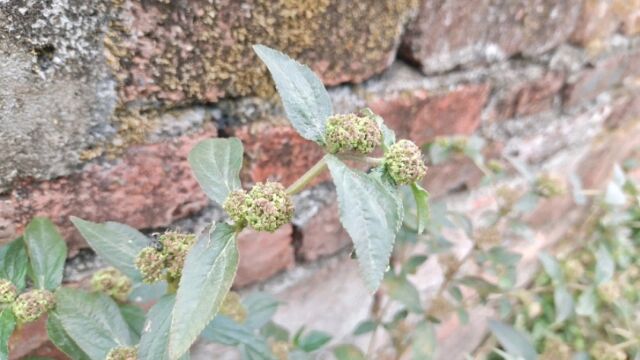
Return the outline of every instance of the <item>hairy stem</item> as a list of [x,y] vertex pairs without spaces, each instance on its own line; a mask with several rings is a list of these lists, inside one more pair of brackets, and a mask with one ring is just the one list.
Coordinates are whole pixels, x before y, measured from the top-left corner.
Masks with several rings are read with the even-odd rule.
[[298,193],[304,189],[312,180],[322,173],[326,167],[326,162],[324,156],[312,167],[296,181],[290,186],[286,190],[287,195],[294,195]]

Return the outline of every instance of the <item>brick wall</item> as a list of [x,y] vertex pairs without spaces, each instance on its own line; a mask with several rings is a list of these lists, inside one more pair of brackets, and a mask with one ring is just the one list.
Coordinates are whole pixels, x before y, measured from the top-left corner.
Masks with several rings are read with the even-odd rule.
[[[262,0],[228,1],[74,0],[43,2],[11,0],[0,5],[0,243],[14,239],[33,215],[49,216],[61,229],[75,257],[86,245],[67,220],[71,214],[95,221],[122,221],[145,231],[170,227],[195,230],[222,214],[200,191],[186,163],[186,154],[198,140],[209,137],[239,136],[246,150],[242,179],[245,184],[272,179],[289,184],[323,155],[318,147],[296,135],[287,122],[265,71],[249,48],[259,42],[284,50],[314,68],[328,86],[339,113],[370,105],[402,136],[424,144],[441,135],[475,134],[487,139],[487,156],[509,155],[536,169],[581,176],[587,188],[596,188],[606,180],[612,165],[635,149],[640,135],[640,0],[531,0],[505,1],[429,0],[324,0],[290,1]],[[325,177],[295,199],[297,213],[293,224],[271,234],[245,232],[240,238],[241,264],[235,287],[242,288],[260,282],[289,304],[277,315],[290,328],[307,323],[344,338],[368,309],[351,304],[356,299],[368,298],[351,261],[343,255],[350,242],[338,222],[334,191]],[[490,206],[493,190],[480,187],[482,173],[469,161],[462,159],[432,167],[424,182],[435,198],[472,215]],[[544,204],[529,219],[537,227],[536,244],[530,252],[561,237],[570,224],[563,215],[577,210],[567,198]],[[14,354],[20,357],[42,344],[41,325],[13,339]],[[418,279],[424,292],[438,282],[437,270]],[[341,293],[331,310],[323,308],[326,295]],[[444,332],[441,341],[455,349],[459,344]],[[73,284],[83,277],[72,271],[66,280]],[[509,181],[522,181],[511,168]],[[37,351],[47,355],[52,348],[44,346]],[[335,280],[335,270],[345,275]]]

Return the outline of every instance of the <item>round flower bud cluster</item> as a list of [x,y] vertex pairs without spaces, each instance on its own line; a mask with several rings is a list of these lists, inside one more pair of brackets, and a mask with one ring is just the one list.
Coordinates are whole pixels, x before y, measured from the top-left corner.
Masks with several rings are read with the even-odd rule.
[[244,210],[245,218],[249,226],[255,230],[273,232],[281,226],[291,221],[294,211],[293,204],[290,198],[286,193],[284,187],[279,183],[273,182],[257,183],[247,195],[243,204]]
[[275,358],[279,360],[288,360],[289,358],[289,352],[291,349],[291,347],[288,342],[284,341],[270,341],[269,343],[270,349]]
[[362,116],[355,114],[342,114],[332,116],[328,119],[324,136],[326,147],[328,152],[333,153],[354,152],[362,154],[368,154],[374,150],[380,143],[382,135],[377,122],[371,117],[366,115]]
[[106,360],[137,360],[137,347],[117,347],[110,350],[106,357]]
[[548,338],[545,342],[544,352],[540,355],[539,360],[572,360],[572,351],[571,347],[559,339],[553,338]]
[[144,248],[138,255],[136,259],[135,264],[143,276],[144,283],[153,283],[162,279],[165,274],[170,278],[176,280],[180,278],[186,257],[189,250],[197,240],[195,234],[187,234],[171,231],[161,234],[158,240],[160,244],[159,248],[152,246]]
[[132,281],[118,270],[112,267],[107,267],[109,268],[102,269],[93,274],[91,281],[91,285],[94,291],[101,292],[113,297],[117,302],[126,302],[132,288]]
[[555,176],[547,174],[543,174],[537,178],[534,185],[534,189],[535,193],[544,198],[552,198],[564,194],[566,190],[563,181],[559,178]]
[[246,220],[245,217],[245,209],[244,205],[247,194],[245,190],[241,189],[237,189],[230,193],[224,203],[223,208],[227,213],[232,221],[237,224],[243,225]]
[[586,271],[583,265],[579,260],[573,258],[567,260],[564,265],[565,273],[569,281],[576,281],[584,275]]
[[246,310],[242,304],[239,294],[235,292],[230,291],[226,296],[220,308],[220,314],[227,316],[233,320],[238,323],[242,323],[246,320],[247,314]]
[[589,352],[593,359],[602,360],[624,360],[628,358],[624,350],[616,348],[615,346],[602,341],[596,341],[594,345],[591,348]]
[[422,158],[422,154],[419,148],[412,142],[408,140],[401,140],[392,145],[386,153],[384,159],[384,165],[390,175],[397,184],[410,184],[420,180],[426,173],[427,169]]
[[35,289],[36,290],[31,290],[22,294],[16,298],[12,305],[13,312],[19,323],[26,323],[35,321],[47,312],[55,307],[55,298],[53,294],[47,290]]
[[15,286],[11,281],[4,279],[0,279],[0,303],[10,303],[14,301],[17,295],[17,290]]
[[597,292],[600,298],[606,303],[611,304],[617,301],[622,295],[622,290],[620,285],[615,281],[611,280],[600,284],[597,288]]

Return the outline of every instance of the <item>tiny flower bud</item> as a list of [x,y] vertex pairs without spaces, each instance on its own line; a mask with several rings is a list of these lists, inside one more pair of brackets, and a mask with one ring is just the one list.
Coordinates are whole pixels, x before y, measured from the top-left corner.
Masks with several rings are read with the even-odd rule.
[[367,154],[373,151],[376,146],[380,144],[381,138],[381,132],[376,122],[372,117],[353,114],[332,115],[328,120],[325,132],[325,141],[327,149],[330,153],[355,152],[363,154]]
[[617,282],[612,280],[601,284],[597,287],[597,291],[599,296],[605,303],[612,304],[622,296],[622,290]]
[[289,358],[288,354],[291,348],[291,347],[288,342],[282,341],[270,341],[269,346],[270,344],[270,349],[276,359],[281,360],[288,360]]
[[579,260],[573,258],[567,260],[564,265],[565,271],[566,276],[569,281],[575,281],[581,278],[585,273],[585,268]]
[[544,352],[540,355],[539,360],[568,360],[572,359],[572,352],[571,347],[559,339],[555,338],[548,338],[545,342]]
[[386,154],[384,160],[384,165],[390,175],[397,184],[410,184],[420,180],[426,173],[426,167],[423,161],[420,149],[412,142],[408,140],[401,140],[390,147]]
[[246,219],[250,227],[258,231],[264,231],[273,232],[281,226],[291,221],[294,211],[292,202],[290,198],[286,193],[284,188],[280,183],[270,182],[256,184],[247,195],[244,203],[246,215]]
[[137,360],[137,347],[117,347],[110,350],[106,357],[106,360]]
[[165,256],[165,262],[168,273],[169,276],[174,279],[179,279],[181,276],[183,266],[188,252],[195,242],[197,237],[193,234],[187,234],[176,232],[167,232],[159,237],[159,241],[162,245],[162,251]]
[[242,224],[245,220],[244,202],[247,195],[246,191],[242,189],[237,189],[230,193],[224,203],[223,208],[227,213],[232,221],[237,224]]
[[94,291],[101,292],[113,297],[117,302],[126,302],[132,288],[132,281],[118,270],[112,267],[107,267],[109,268],[102,269],[96,272],[91,279],[91,285]]
[[600,360],[624,360],[628,358],[624,350],[616,348],[615,346],[602,341],[596,341],[589,351],[590,355],[595,359]]
[[559,178],[555,176],[549,174],[545,174],[538,177],[535,182],[534,187],[534,192],[540,196],[544,198],[552,198],[564,194],[566,190],[564,182]]
[[146,247],[138,254],[135,261],[135,265],[141,273],[143,278],[143,282],[150,284],[158,281],[162,279],[165,266],[166,255],[153,247]]
[[230,291],[226,296],[221,306],[220,310],[220,314],[227,316],[233,320],[238,323],[242,323],[246,320],[247,314],[246,310],[242,304],[239,294],[235,292]]
[[542,312],[542,305],[537,301],[531,301],[527,306],[526,308],[527,312],[527,316],[531,319],[533,319],[539,316]]
[[11,281],[4,279],[0,279],[0,303],[10,303],[14,301],[17,295],[17,290],[15,286]]
[[13,302],[12,307],[13,312],[20,323],[26,323],[35,321],[48,311],[53,309],[55,305],[55,298],[53,294],[46,290],[37,289],[35,290],[31,290],[18,296],[16,300]]

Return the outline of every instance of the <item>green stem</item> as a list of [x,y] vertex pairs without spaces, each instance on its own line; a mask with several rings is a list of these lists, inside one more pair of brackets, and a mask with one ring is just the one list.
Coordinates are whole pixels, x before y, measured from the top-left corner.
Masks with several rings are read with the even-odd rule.
[[321,174],[326,167],[326,162],[324,156],[311,168],[296,181],[290,186],[286,190],[287,195],[294,195],[298,193],[304,189],[314,178]]

